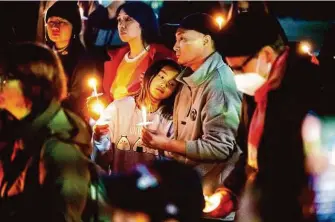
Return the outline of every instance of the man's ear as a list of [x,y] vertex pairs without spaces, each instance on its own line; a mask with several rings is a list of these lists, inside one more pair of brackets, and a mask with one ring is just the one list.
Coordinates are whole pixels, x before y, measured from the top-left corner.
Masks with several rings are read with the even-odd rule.
[[265,46],[261,49],[260,53],[265,59],[266,57],[266,62],[269,63],[273,63],[275,60],[277,56],[277,54],[274,49],[270,46]]
[[205,35],[204,38],[204,45],[206,45],[210,43],[211,41],[212,40],[210,35]]

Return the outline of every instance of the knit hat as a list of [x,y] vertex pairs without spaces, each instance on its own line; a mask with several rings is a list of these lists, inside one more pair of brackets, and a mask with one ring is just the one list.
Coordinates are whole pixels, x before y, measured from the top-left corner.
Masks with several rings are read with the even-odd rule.
[[55,16],[60,17],[67,20],[72,24],[73,30],[73,34],[78,36],[81,30],[81,18],[78,5],[77,6],[77,2],[65,1],[58,0],[58,1],[53,4],[47,11],[46,16],[46,23],[50,17]]
[[142,31],[142,36],[144,41],[148,43],[153,43],[157,42],[158,36],[160,35],[158,21],[156,16],[152,8],[147,4],[143,2],[139,1],[135,1],[131,2],[127,2],[119,7],[116,14],[118,15],[122,9],[127,15],[128,15],[133,18],[140,24]]
[[194,13],[184,18],[180,23],[179,28],[182,28],[188,30],[194,30],[198,32],[202,33],[206,35],[210,35],[215,42],[216,42],[219,31],[219,27],[217,23],[215,22],[214,18],[209,15],[205,13]]
[[173,161],[155,161],[152,165],[146,166],[141,164],[136,166],[134,170],[130,173],[116,176],[109,176],[103,179],[106,189],[109,202],[112,206],[126,211],[135,212],[143,212],[149,215],[153,221],[160,221],[173,218],[178,220],[187,222],[191,221],[195,222],[200,220],[204,206],[204,200],[200,178],[196,171],[189,166]]
[[287,38],[280,24],[276,18],[268,14],[262,13],[243,13],[238,15],[229,21],[222,29],[220,35],[220,39],[222,47],[220,50],[224,56],[245,56],[254,54],[258,51],[263,47],[275,43],[280,35],[285,45],[286,44]]

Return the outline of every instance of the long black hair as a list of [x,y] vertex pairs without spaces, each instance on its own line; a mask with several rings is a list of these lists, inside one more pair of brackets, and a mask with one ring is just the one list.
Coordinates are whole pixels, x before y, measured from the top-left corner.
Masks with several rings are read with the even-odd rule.
[[118,8],[116,12],[117,17],[122,9],[125,13],[136,20],[140,25],[142,33],[142,38],[143,44],[147,43],[145,44],[157,43],[159,39],[160,34],[158,22],[157,18],[152,8],[147,4],[143,2],[139,1],[136,1],[132,2],[127,2],[122,5]]
[[[143,104],[145,100],[148,96],[151,96],[149,90],[151,82],[155,76],[159,73],[161,69],[167,66],[172,68],[174,69],[179,73],[180,73],[182,69],[178,63],[171,59],[165,59],[161,60],[158,60],[151,64],[147,70],[144,75],[142,88],[134,95],[137,102],[138,103]],[[170,97],[167,98],[161,101],[162,113],[163,117],[168,119],[172,116],[173,110],[173,106],[176,94],[177,94],[179,86],[179,84],[178,84],[175,90]]]

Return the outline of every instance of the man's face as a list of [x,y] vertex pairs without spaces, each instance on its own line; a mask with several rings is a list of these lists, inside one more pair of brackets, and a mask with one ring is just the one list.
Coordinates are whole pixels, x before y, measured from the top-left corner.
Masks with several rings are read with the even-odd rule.
[[[265,78],[267,78],[269,74],[272,63],[268,56],[269,52],[264,52],[267,50],[261,50],[253,54],[246,56],[242,56],[226,57],[227,64],[229,65],[235,74],[252,73],[256,73],[261,76]],[[273,49],[270,53],[274,53]],[[274,57],[274,55],[271,56]]]
[[240,74],[245,73],[256,72],[257,70],[257,59],[256,57],[252,55],[253,56],[246,56],[230,57],[226,57],[227,64],[229,65],[235,74]]
[[178,60],[178,63],[184,66],[189,67],[200,58],[202,58],[202,56],[204,49],[204,37],[205,35],[196,31],[192,30],[188,30],[180,28],[178,28],[178,29],[175,36],[176,36],[176,42],[173,49],[176,53],[176,56]]

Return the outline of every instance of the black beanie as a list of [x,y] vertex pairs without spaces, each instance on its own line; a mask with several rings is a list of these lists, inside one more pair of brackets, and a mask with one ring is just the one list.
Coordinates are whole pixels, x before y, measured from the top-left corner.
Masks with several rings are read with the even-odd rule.
[[152,8],[147,4],[143,2],[137,1],[133,1],[135,2],[127,2],[119,7],[116,14],[118,15],[121,10],[124,10],[125,13],[136,20],[140,25],[142,30],[142,34],[143,40],[147,42],[148,43],[153,43],[157,42],[158,36],[160,35],[159,31],[159,27],[157,18]]
[[194,30],[201,33],[206,35],[210,35],[216,44],[219,31],[219,27],[215,21],[214,18],[209,15],[205,13],[195,13],[185,17],[180,23],[179,27],[188,30]]
[[50,7],[47,11],[46,18],[46,23],[50,17],[55,16],[60,17],[69,21],[72,25],[73,29],[73,35],[74,33],[77,37],[78,36],[81,30],[81,18],[78,5],[77,6],[77,2],[63,1],[59,0]]
[[278,38],[281,37],[284,43],[287,44],[287,38],[278,20],[273,16],[269,14],[261,13],[243,13],[238,15],[234,18],[230,20],[226,26],[225,25],[221,31],[220,38],[222,42],[222,47],[220,51],[227,57],[241,56],[245,56],[254,54],[258,51],[263,47],[275,43]]

